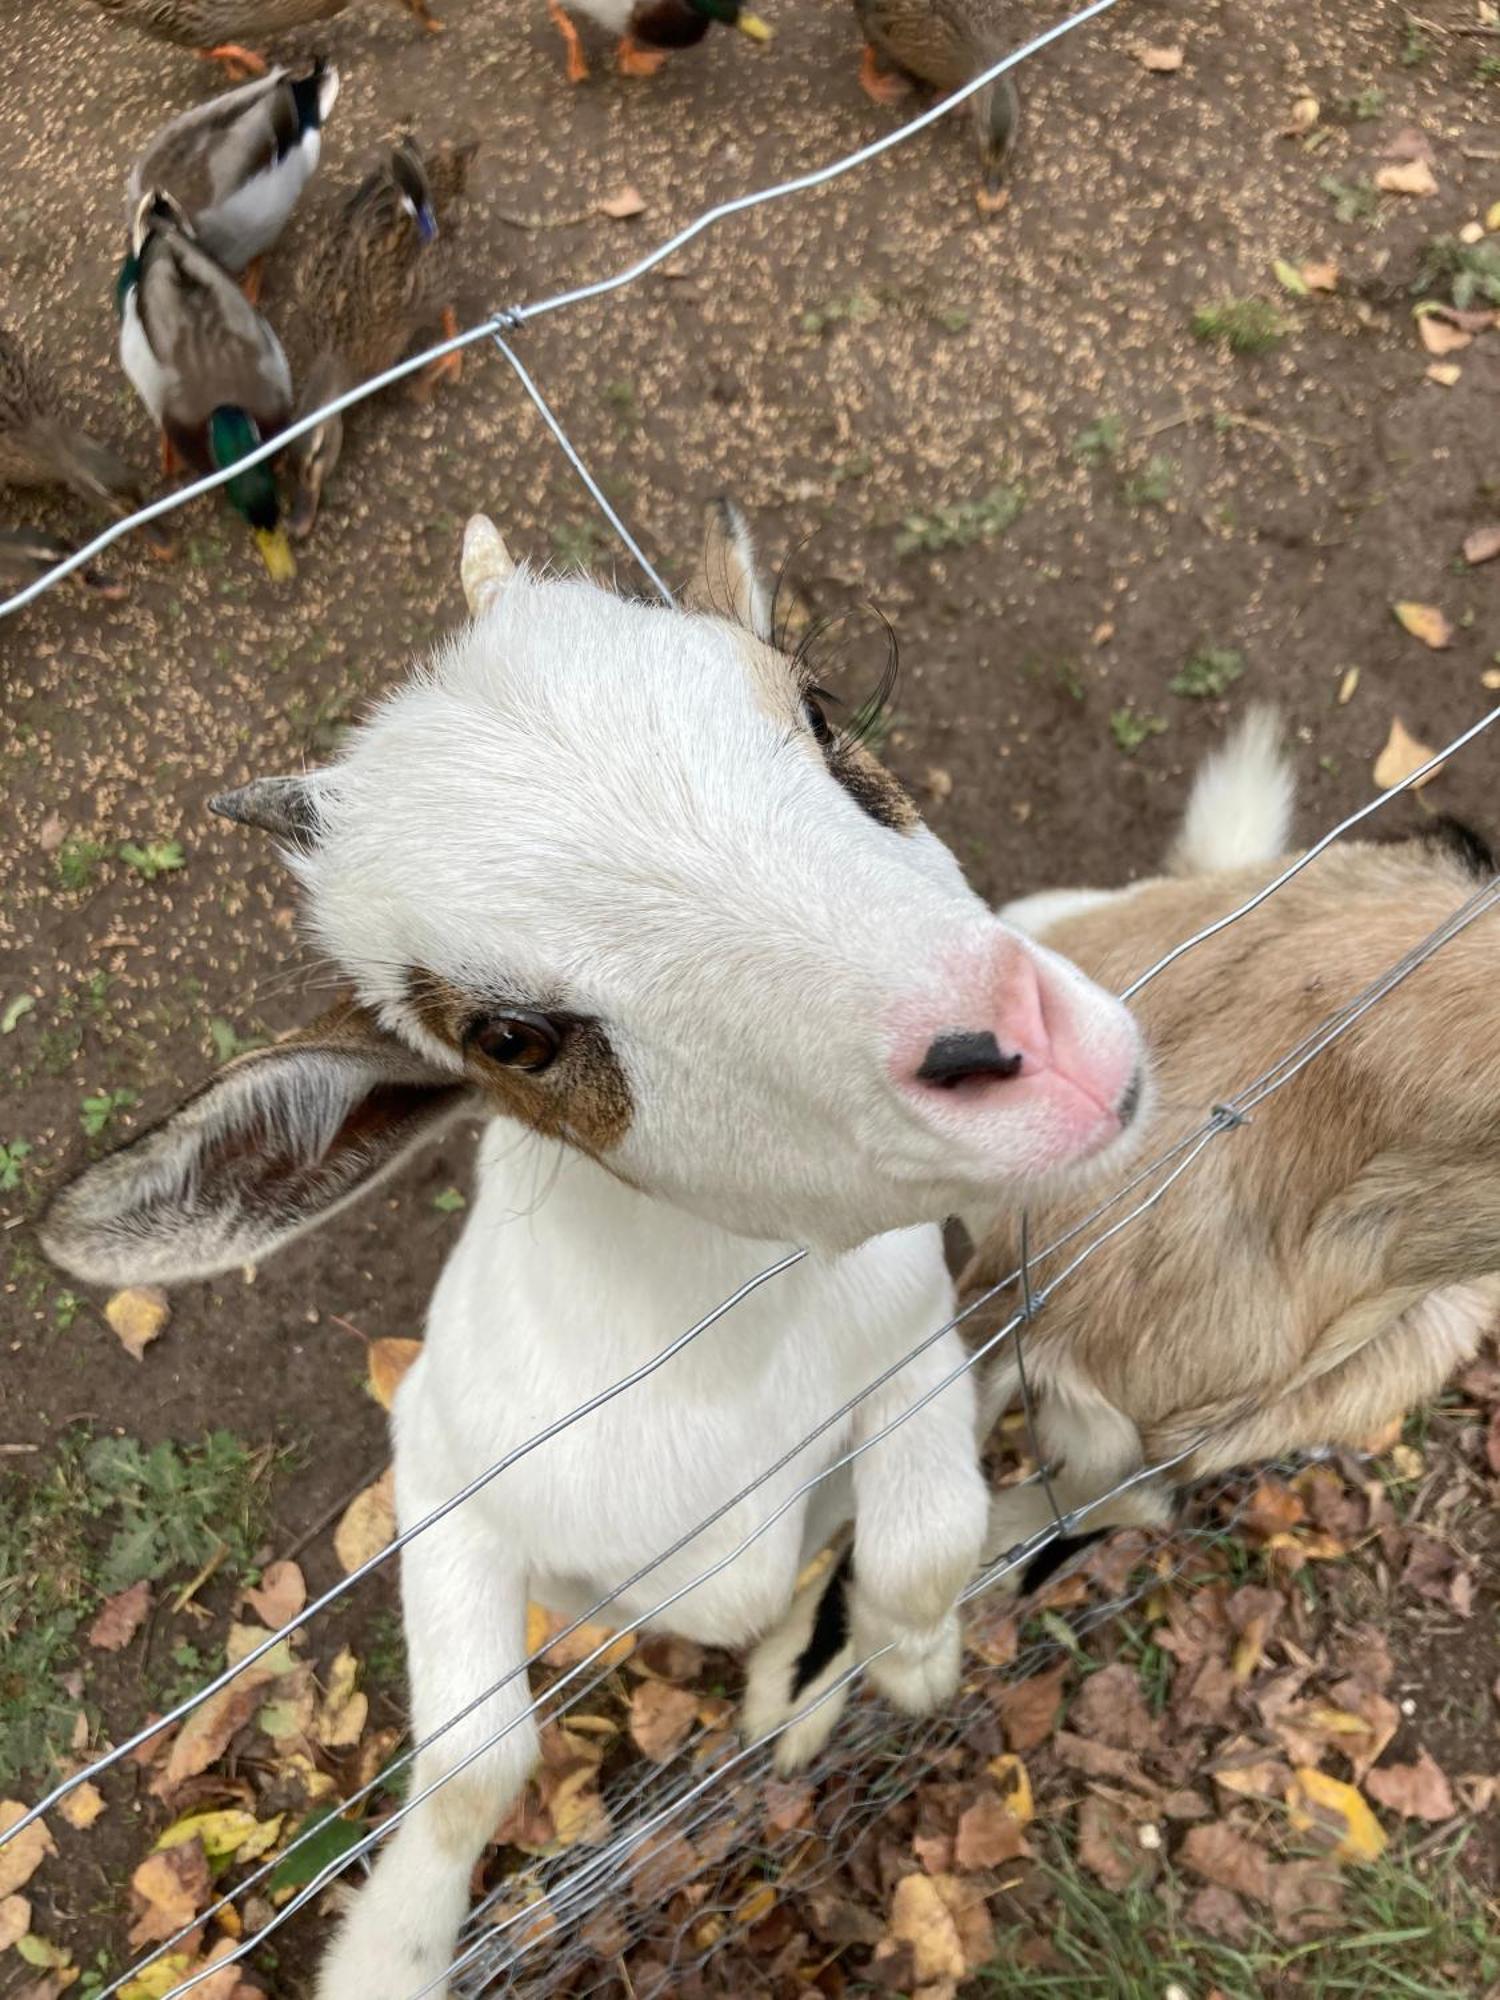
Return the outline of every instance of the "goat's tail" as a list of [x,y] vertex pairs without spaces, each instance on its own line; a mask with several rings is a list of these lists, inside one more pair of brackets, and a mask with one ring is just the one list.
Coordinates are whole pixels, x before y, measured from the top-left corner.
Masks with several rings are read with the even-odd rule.
[[1280,716],[1274,708],[1260,704],[1249,711],[1226,745],[1203,764],[1197,775],[1178,836],[1168,854],[1168,866],[1175,875],[1196,875],[1268,864],[1286,851],[1290,840],[1295,778],[1283,746]]

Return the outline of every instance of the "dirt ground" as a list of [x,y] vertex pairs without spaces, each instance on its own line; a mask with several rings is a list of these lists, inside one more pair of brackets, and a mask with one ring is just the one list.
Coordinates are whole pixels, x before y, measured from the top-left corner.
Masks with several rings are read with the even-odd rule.
[[[737,494],[805,615],[875,603],[898,632],[902,670],[884,750],[987,896],[1148,871],[1163,848],[1190,769],[1250,699],[1274,698],[1294,729],[1308,835],[1364,801],[1393,717],[1434,745],[1484,713],[1500,631],[1500,565],[1465,566],[1463,538],[1500,517],[1494,445],[1500,333],[1481,333],[1436,382],[1410,310],[1425,248],[1500,202],[1500,43],[1468,0],[1431,0],[1416,22],[1390,0],[1130,0],[1030,66],[1010,208],[988,223],[975,213],[967,131],[955,120],[825,191],[728,222],[627,293],[528,326],[520,352],[654,560],[681,576],[712,495]],[[221,1429],[286,1450],[270,1474],[270,1555],[295,1549],[314,1590],[338,1575],[326,1527],[385,1461],[383,1414],[365,1394],[359,1336],[412,1336],[457,1219],[433,1202],[466,1178],[469,1140],[451,1137],[377,1197],[252,1275],[182,1290],[168,1331],[139,1363],[39,1259],[27,1219],[62,1170],[161,1111],[229,1047],[305,1019],[323,988],[297,941],[290,884],[257,842],[205,812],[215,789],[326,756],[344,726],[458,616],[457,537],[472,508],[492,510],[518,554],[634,577],[498,355],[480,349],[431,405],[396,394],[359,412],[295,584],[271,585],[235,519],[207,503],[185,513],[173,564],[126,543],[110,555],[132,595],[116,606],[63,589],[0,627],[1,1004],[33,998],[0,1041],[0,1143],[32,1148],[0,1204],[4,1266],[0,1442],[23,1477],[77,1424],[155,1442]],[[264,307],[298,361],[295,257],[394,129],[481,139],[462,239],[461,321],[618,269],[709,204],[828,161],[890,126],[856,87],[858,40],[847,5],[780,0],[769,50],[720,31],[647,84],[617,79],[599,42],[593,80],[570,90],[541,0],[445,0],[446,33],[428,38],[385,0],[369,0],[278,51],[323,47],[344,74],[319,176],[270,268]],[[0,15],[0,181],[8,191],[0,319],[47,356],[83,421],[146,468],[154,440],[114,360],[111,299],[126,173],[146,131],[214,86],[200,63],[107,23],[85,0],[17,0]],[[121,1881],[143,1842],[131,1827],[39,1878],[52,1932],[119,1950]],[[1492,1571],[1467,1635],[1457,1766],[1495,1764],[1493,1711],[1474,1699],[1500,1668]],[[1287,336],[1260,355],[1193,335],[1196,309],[1253,294],[1274,302]],[[1493,826],[1495,755],[1486,740],[1448,770],[1426,798]],[[1370,185],[1412,127],[1431,153],[1436,192],[1406,197]],[[138,1720],[145,1667],[90,1687],[106,1736]],[[1205,699],[1169,689],[1188,661],[1235,651],[1244,671]],[[5,495],[0,516],[79,534],[86,519],[69,501]],[[1392,616],[1397,600],[1441,607],[1453,644],[1430,651]],[[1337,289],[1294,296],[1272,275],[1275,262],[1337,261]],[[180,842],[184,864],[148,878],[115,851],[119,842]],[[1398,1630],[1391,1641],[1418,1699],[1448,1667]],[[608,220],[596,205],[630,184],[646,202],[634,221]],[[884,645],[873,622],[849,674],[877,678]],[[1038,0],[1006,9],[1017,33],[1064,11]],[[83,1100],[130,1092],[86,1139]],[[1177,43],[1183,66],[1153,74],[1137,52]],[[1317,127],[1288,136],[1299,95],[1320,101]],[[358,1642],[386,1597],[374,1591],[347,1627]],[[295,1944],[274,1990],[299,1992]]]

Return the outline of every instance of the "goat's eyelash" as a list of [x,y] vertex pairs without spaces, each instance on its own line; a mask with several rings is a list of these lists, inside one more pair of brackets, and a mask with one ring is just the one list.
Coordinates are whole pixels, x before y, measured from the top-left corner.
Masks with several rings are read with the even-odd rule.
[[[831,747],[837,752],[857,748],[874,735],[890,707],[899,672],[899,648],[894,628],[876,606],[865,604],[814,622],[800,638],[790,662],[799,693],[846,712]],[[876,619],[884,633],[887,653],[878,682],[868,696],[853,706],[823,684],[834,666],[847,666],[854,646],[848,637],[838,638],[839,630],[859,613]]]

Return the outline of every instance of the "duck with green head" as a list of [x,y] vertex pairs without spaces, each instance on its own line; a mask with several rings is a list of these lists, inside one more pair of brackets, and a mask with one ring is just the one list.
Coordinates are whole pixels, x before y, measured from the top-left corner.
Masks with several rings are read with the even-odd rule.
[[[570,0],[570,4],[618,37],[617,64],[622,74],[637,76],[654,75],[674,49],[691,46],[702,40],[715,22],[738,29],[747,39],[763,43],[771,40],[772,29],[737,0]],[[575,83],[585,80],[589,73],[578,31],[560,0],[548,0],[549,13],[567,45],[567,78]]]
[[[289,368],[278,338],[228,273],[204,250],[176,202],[156,189],[142,195],[131,230],[130,249],[117,281],[121,365],[162,433],[164,471],[180,462],[196,474],[227,470],[285,427],[292,414],[293,392]],[[225,487],[230,502],[251,527],[270,575],[279,582],[291,576],[295,567],[282,523],[273,463],[266,459],[236,475]]]

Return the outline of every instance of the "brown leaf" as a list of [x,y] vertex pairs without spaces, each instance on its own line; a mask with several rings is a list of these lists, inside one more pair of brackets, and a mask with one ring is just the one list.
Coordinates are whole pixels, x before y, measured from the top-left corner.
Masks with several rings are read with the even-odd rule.
[[1425,378],[1442,387],[1453,388],[1462,377],[1462,369],[1459,364],[1450,362],[1431,362],[1424,371]]
[[675,1687],[666,1682],[646,1680],[633,1690],[630,1707],[629,1729],[632,1739],[643,1754],[654,1761],[663,1762],[673,1756],[686,1740],[696,1719],[697,1697],[692,1691]]
[[1220,1885],[1212,1884],[1196,1892],[1187,1904],[1185,1915],[1189,1923],[1212,1938],[1236,1946],[1243,1946],[1251,1936],[1253,1928],[1252,1920],[1239,1896]]
[[1181,45],[1154,46],[1138,45],[1132,50],[1135,59],[1143,69],[1155,74],[1172,74],[1182,69],[1185,58],[1185,51]]
[[1120,1748],[1139,1751],[1155,1748],[1160,1739],[1160,1729],[1149,1710],[1134,1671],[1118,1661],[1088,1676],[1070,1708],[1068,1719],[1069,1730]]
[[262,1703],[264,1686],[274,1677],[263,1664],[245,1669],[235,1680],[199,1705],[184,1723],[171,1748],[164,1771],[152,1788],[163,1796],[218,1761],[234,1736],[248,1723]]
[[1276,1934],[1288,1943],[1299,1943],[1338,1928],[1342,1888],[1336,1870],[1320,1859],[1307,1859],[1277,1865],[1274,1870],[1270,1900]]
[[160,1335],[170,1319],[170,1305],[166,1291],[157,1286],[127,1288],[111,1295],[104,1308],[106,1320],[128,1353],[139,1362],[142,1358],[146,1347]]
[[632,1670],[650,1677],[681,1684],[695,1681],[703,1670],[705,1655],[703,1647],[692,1640],[666,1633],[658,1633],[645,1638],[638,1645],[632,1657]]
[[1117,1806],[1099,1794],[1083,1798],[1078,1811],[1076,1845],[1078,1860],[1113,1892],[1122,1891],[1146,1872],[1150,1866],[1149,1859],[1138,1843],[1131,1822]]
[[1340,277],[1340,267],[1334,260],[1314,260],[1303,263],[1299,268],[1301,277],[1310,290],[1332,293],[1337,290]]
[[1423,1746],[1415,1763],[1384,1765],[1370,1770],[1364,1781],[1366,1792],[1380,1804],[1404,1817],[1440,1822],[1453,1817],[1457,1809],[1446,1775]]
[[1253,1533],[1266,1537],[1287,1531],[1301,1523],[1305,1517],[1304,1505],[1285,1483],[1272,1477],[1259,1482],[1239,1514],[1240,1523]]
[[1451,647],[1453,640],[1453,626],[1438,606],[1412,601],[1399,601],[1393,605],[1394,615],[1406,631],[1432,650],[1443,650]]
[[1427,352],[1437,357],[1443,357],[1461,351],[1473,343],[1473,335],[1432,314],[1423,314],[1417,322],[1420,341]]
[[1270,1903],[1273,1878],[1269,1855],[1231,1826],[1221,1822],[1190,1827],[1179,1850],[1179,1861],[1211,1883],[1260,1903]]
[[334,1550],[345,1573],[350,1575],[395,1540],[394,1469],[389,1467],[381,1478],[365,1489],[350,1503],[334,1532]]
[[201,1840],[194,1839],[163,1851],[152,1853],[135,1871],[130,1881],[137,1912],[128,1938],[132,1947],[163,1941],[192,1920],[211,1897],[211,1879],[208,1861]]
[[395,1392],[422,1350],[422,1342],[409,1338],[387,1337],[370,1341],[368,1348],[368,1386],[376,1401],[387,1411],[391,1410]]
[[[1392,722],[1387,742],[1373,768],[1373,780],[1378,789],[1385,790],[1403,782],[1430,760],[1433,754],[1432,747],[1421,742],[1407,731],[1397,716]],[[1437,766],[1431,773],[1416,782],[1412,789],[1420,790],[1441,772],[1442,766]]]
[[1436,156],[1432,142],[1419,127],[1408,126],[1400,129],[1382,150],[1382,158],[1402,162],[1420,161],[1431,165]]
[[[0,1898],[8,1896],[25,1885],[46,1856],[57,1853],[52,1837],[44,1821],[35,1821],[22,1832],[14,1835],[0,1849]],[[0,1801],[0,1834],[6,1834],[24,1815],[27,1809],[20,1801]]]
[[953,1843],[953,1863],[959,1871],[965,1872],[995,1867],[1030,1853],[1021,1826],[998,1794],[986,1791],[960,1815]]
[[1060,1729],[1053,1738],[1053,1747],[1062,1763],[1091,1777],[1121,1782],[1143,1791],[1150,1791],[1151,1785],[1135,1753]]
[[18,1894],[12,1894],[0,1899],[0,1951],[7,1950],[29,1931],[31,1919],[31,1906],[27,1898]]
[[1477,566],[1500,556],[1500,523],[1474,530],[1463,542],[1463,554],[1466,562],[1472,566]]
[[307,1589],[303,1573],[296,1561],[284,1560],[268,1564],[257,1587],[245,1590],[245,1600],[269,1629],[276,1630],[288,1624],[303,1610],[307,1600]]
[[987,1961],[993,1949],[993,1931],[981,1891],[951,1875],[913,1874],[905,1876],[896,1884],[891,1907],[890,1936],[896,1944],[911,1947],[914,1976],[919,1987],[945,1980],[960,1981]]
[[1069,1666],[1064,1662],[1053,1669],[1001,1687],[992,1696],[1004,1727],[1007,1745],[1013,1751],[1023,1753],[1041,1744],[1052,1733],[1061,1705],[1063,1685]]
[[599,213],[611,219],[622,220],[634,218],[645,212],[648,205],[645,200],[633,186],[625,185],[613,195],[600,200],[596,205]]
[[1291,1779],[1291,1770],[1287,1764],[1241,1737],[1225,1747],[1223,1755],[1213,1766],[1210,1774],[1216,1785],[1238,1796],[1281,1800]]
[[1425,160],[1418,159],[1379,167],[1375,176],[1375,186],[1382,191],[1407,196],[1431,196],[1438,192],[1438,183],[1430,165]]
[[135,1636],[149,1611],[151,1596],[149,1581],[141,1580],[107,1599],[89,1629],[88,1641],[91,1646],[106,1651],[119,1651]]

